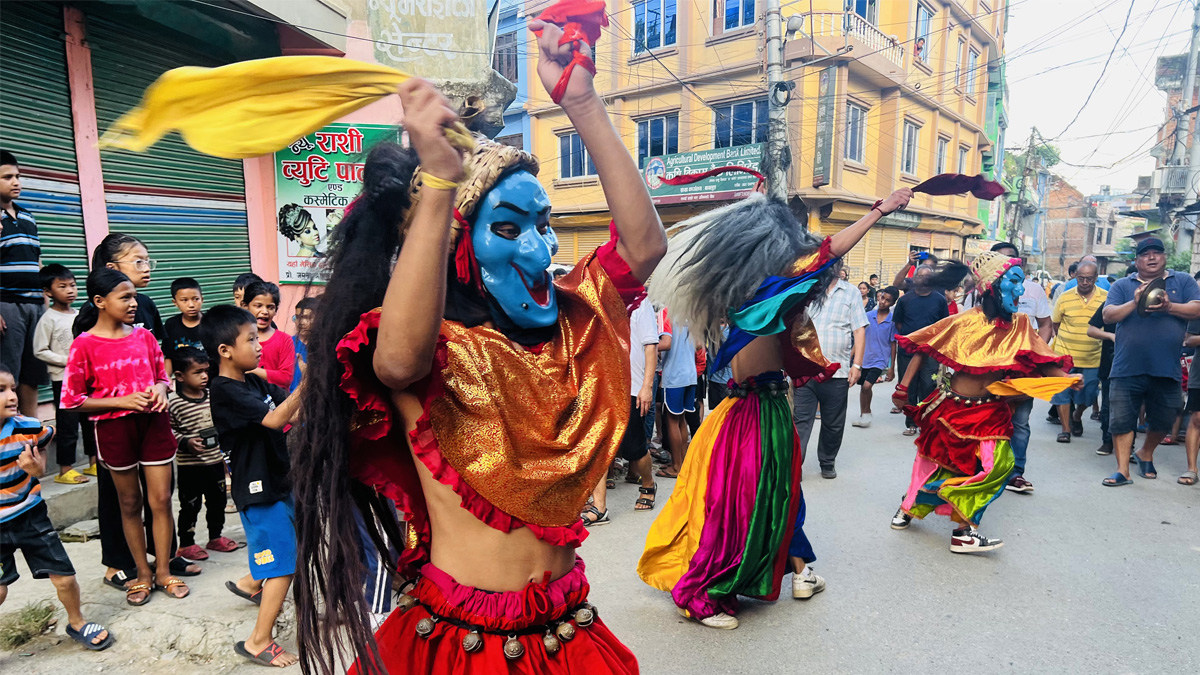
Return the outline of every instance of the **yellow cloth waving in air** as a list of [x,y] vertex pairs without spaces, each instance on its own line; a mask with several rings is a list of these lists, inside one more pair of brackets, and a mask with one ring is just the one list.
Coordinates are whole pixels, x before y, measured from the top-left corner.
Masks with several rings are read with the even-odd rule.
[[998,396],[1012,396],[1025,395],[1043,400],[1050,401],[1053,396],[1071,387],[1080,377],[1075,375],[1068,377],[1051,377],[1017,378],[1006,381],[993,382],[987,386],[989,392]]
[[[343,58],[324,56],[287,56],[239,62],[216,68],[182,67],[165,72],[147,89],[140,104],[115,122],[100,140],[100,146],[144,151],[172,130],[178,130],[187,143],[201,153],[235,160],[270,154],[348,114],[390,94],[412,76],[389,67]],[[466,150],[474,146],[468,131],[460,123],[446,132],[453,144]]]

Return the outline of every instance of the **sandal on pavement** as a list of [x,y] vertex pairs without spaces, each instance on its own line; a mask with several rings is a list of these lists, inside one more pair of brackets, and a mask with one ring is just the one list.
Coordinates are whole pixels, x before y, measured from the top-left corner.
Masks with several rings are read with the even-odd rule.
[[202,572],[198,565],[196,570],[191,572],[188,568],[196,562],[185,557],[178,554],[169,561],[169,569],[172,574],[181,577],[199,576]]
[[616,481],[612,478],[606,478],[606,490],[614,490],[616,487]]
[[652,510],[655,505],[655,500],[657,489],[657,482],[651,487],[639,487],[639,493],[642,495],[648,495],[648,497],[644,496],[637,499],[635,503],[635,511],[645,511]]
[[1176,480],[1179,484],[1188,486],[1195,485],[1200,478],[1197,471],[1186,471]]
[[1082,421],[1072,420],[1070,423],[1071,430],[1071,434],[1074,436],[1079,437],[1083,435],[1083,428]]
[[1118,471],[1106,478],[1102,481],[1102,485],[1112,487],[1127,485],[1133,484],[1133,481]]
[[[190,595],[190,590],[185,582],[173,577],[169,577],[164,585],[155,584],[154,589],[163,592],[173,599],[183,599]],[[180,587],[184,588],[186,592],[182,595],[176,595],[175,589]]]
[[286,654],[285,650],[273,641],[265,648],[257,654],[252,654],[246,649],[244,641],[240,641],[235,644],[235,652],[253,662],[259,665],[276,667],[275,661],[282,657]]
[[[149,602],[151,594],[151,585],[143,582],[138,582],[128,586],[125,590],[126,594],[126,603],[132,606],[142,606]],[[143,593],[144,597],[139,601],[133,600],[132,596],[138,593]]]
[[599,526],[611,523],[607,510],[601,512],[594,506],[589,506],[581,513],[581,518],[585,527]]
[[238,596],[257,605],[261,604],[262,589],[254,593],[248,593],[240,589],[234,581],[226,581],[225,586],[229,591]]
[[128,590],[127,584],[131,581],[136,579],[136,570],[132,575],[124,570],[119,570],[111,577],[104,577],[103,581],[107,585],[123,592]]
[[1173,436],[1167,435],[1160,441],[1160,445],[1172,446],[1177,445],[1177,441]]
[[226,553],[235,551],[245,546],[245,542],[238,542],[223,536],[218,538],[210,540],[205,547],[209,550]]
[[917,435],[918,431],[917,427],[906,427],[902,434],[903,436],[907,436],[909,437]]
[[98,465],[94,464],[91,464],[80,473],[82,473],[89,476],[96,477],[98,473],[97,470]]
[[669,467],[663,467],[655,471],[655,476],[665,478],[676,479],[679,477],[679,473],[671,473],[667,472],[670,471]]
[[54,480],[55,483],[66,484],[81,484],[89,482],[90,479],[85,476],[78,471],[72,468],[65,473],[57,475]]
[[193,560],[207,560],[209,557],[207,552],[197,544],[191,544],[191,545],[178,549],[178,555]]
[[1139,474],[1142,478],[1149,479],[1157,479],[1157,472],[1153,464],[1152,460],[1142,460],[1135,452],[1132,459],[1136,460],[1139,468]]
[[1056,441],[1059,443],[1070,443],[1072,435],[1070,432],[1062,432],[1057,435]]
[[[92,622],[88,622],[81,629],[76,630],[69,625],[66,628],[66,635],[92,651],[101,651],[108,648],[114,641],[113,635],[103,625]],[[101,633],[108,633],[99,643],[94,641]]]

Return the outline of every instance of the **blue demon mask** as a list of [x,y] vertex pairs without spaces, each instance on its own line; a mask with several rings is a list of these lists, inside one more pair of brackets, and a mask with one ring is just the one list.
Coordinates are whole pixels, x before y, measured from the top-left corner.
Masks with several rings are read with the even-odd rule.
[[1004,273],[996,285],[1001,306],[1006,311],[1014,314],[1018,311],[1019,301],[1024,292],[1024,285],[1025,275],[1020,266],[1013,266]]
[[527,171],[519,170],[504,176],[483,197],[477,209],[471,229],[472,243],[484,286],[514,324],[522,328],[541,328],[555,324],[558,314],[555,291],[548,269],[558,248],[557,237],[549,225],[550,202],[546,192],[539,181]]

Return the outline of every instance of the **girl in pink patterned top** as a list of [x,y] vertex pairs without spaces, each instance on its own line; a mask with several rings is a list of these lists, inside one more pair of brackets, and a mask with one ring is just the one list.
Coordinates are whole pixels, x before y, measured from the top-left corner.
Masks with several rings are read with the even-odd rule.
[[[171,597],[182,598],[188,594],[188,587],[169,572],[174,525],[170,503],[172,468],[176,446],[167,415],[167,379],[161,350],[155,336],[144,328],[130,326],[137,311],[136,289],[127,276],[113,268],[99,268],[90,273],[87,281],[88,303],[81,309],[74,328],[78,335],[71,347],[64,376],[62,407],[90,415],[94,422],[99,460],[111,473],[121,504],[122,528],[138,570],[138,581],[127,586],[127,602],[133,606],[147,603],[152,588],[164,589]],[[142,510],[143,499],[139,468],[146,481],[146,500],[152,510],[157,571],[150,570]]]

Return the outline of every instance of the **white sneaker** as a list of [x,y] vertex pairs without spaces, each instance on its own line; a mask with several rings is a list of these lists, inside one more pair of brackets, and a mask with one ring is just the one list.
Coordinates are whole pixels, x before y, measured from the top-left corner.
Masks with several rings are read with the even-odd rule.
[[811,568],[806,567],[802,575],[793,574],[792,583],[792,594],[794,599],[807,599],[824,590],[826,585],[825,580],[821,577],[815,574]]
[[908,528],[913,518],[912,516],[904,512],[903,507],[899,508],[891,521],[891,529],[903,530]]
[[701,619],[697,619],[691,616],[687,610],[677,607],[678,613],[685,618],[698,622],[707,627],[724,630],[733,630],[739,627],[739,622],[737,618],[728,614],[723,612]]
[[1003,546],[1003,541],[999,539],[993,539],[982,536],[975,527],[971,527],[953,531],[951,541],[950,550],[955,553],[973,553],[993,550]]
[[860,415],[860,417],[852,423],[852,426],[860,428],[870,428],[873,418],[871,414],[866,414],[864,415]]

